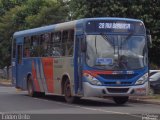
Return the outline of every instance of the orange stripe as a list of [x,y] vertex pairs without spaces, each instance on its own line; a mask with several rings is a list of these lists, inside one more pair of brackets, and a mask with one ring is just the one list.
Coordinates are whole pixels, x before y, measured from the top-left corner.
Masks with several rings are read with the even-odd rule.
[[46,80],[48,91],[49,93],[53,93],[54,91],[54,82],[53,77],[54,79],[53,74],[53,58],[42,58],[43,70],[44,68],[43,72],[44,70],[44,75]]
[[90,70],[84,70],[83,73],[87,73],[93,76],[94,77],[98,76],[100,74],[112,74],[114,72],[112,71],[102,71]]
[[96,74],[112,74],[114,72],[110,71],[92,71]]
[[94,77],[96,77],[98,75],[93,72],[86,70],[84,70],[83,73],[86,73],[92,75]]
[[35,70],[34,62],[32,62],[32,74],[35,87],[35,91],[40,91],[40,87],[37,79],[36,68]]

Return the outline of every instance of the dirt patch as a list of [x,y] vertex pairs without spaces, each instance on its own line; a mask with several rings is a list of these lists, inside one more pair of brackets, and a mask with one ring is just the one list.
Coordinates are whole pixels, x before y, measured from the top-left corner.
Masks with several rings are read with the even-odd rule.
[[11,80],[4,79],[0,79],[0,85],[9,86],[13,85],[12,84]]

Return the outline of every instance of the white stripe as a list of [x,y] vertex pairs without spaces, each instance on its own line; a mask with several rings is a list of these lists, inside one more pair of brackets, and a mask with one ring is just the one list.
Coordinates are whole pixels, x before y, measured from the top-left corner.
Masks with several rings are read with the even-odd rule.
[[40,81],[40,76],[38,64],[36,61],[36,68],[37,80],[38,82],[40,87],[40,91],[43,92],[44,92],[41,80]]
[[47,94],[48,91],[46,81],[44,74],[42,62],[42,59],[40,62],[40,72],[41,78],[43,85],[44,90]]

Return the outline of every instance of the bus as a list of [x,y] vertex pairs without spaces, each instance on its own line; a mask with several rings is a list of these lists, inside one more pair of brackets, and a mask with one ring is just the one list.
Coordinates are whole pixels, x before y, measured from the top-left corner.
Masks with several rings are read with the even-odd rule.
[[142,96],[147,94],[148,88],[148,46],[151,40],[150,34],[147,34],[144,24],[141,20],[125,18],[103,17],[101,18],[87,18],[46,26],[15,32],[13,36],[12,47],[12,81],[16,88],[28,91],[29,96],[45,95],[63,95],[67,103],[71,103],[79,98],[84,97],[111,97],[116,104],[125,104],[128,100],[130,96]]

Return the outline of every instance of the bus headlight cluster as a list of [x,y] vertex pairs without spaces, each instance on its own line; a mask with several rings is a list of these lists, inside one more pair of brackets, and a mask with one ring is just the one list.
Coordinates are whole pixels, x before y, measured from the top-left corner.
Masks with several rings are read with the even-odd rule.
[[148,79],[148,73],[145,74],[140,78],[137,80],[135,84],[137,85],[141,85],[145,83]]
[[85,73],[84,75],[89,83],[93,85],[98,85],[99,86],[103,84],[97,79],[89,74]]

